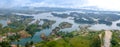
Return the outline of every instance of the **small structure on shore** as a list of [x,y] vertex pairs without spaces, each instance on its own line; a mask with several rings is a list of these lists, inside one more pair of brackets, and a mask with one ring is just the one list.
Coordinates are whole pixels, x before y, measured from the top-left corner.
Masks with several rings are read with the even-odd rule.
[[12,23],[11,20],[7,20],[7,24],[11,24]]
[[23,30],[18,33],[19,34],[21,38],[25,38],[30,37],[32,36],[25,31]]
[[43,32],[40,36],[40,38],[44,39],[42,40],[47,40],[46,36]]

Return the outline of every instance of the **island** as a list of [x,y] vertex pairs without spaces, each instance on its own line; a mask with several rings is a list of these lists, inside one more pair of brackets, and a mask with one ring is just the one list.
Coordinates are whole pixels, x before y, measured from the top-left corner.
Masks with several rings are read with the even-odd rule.
[[116,23],[118,24],[116,25],[120,27],[120,23]]
[[67,22],[63,22],[59,24],[59,27],[62,29],[67,28],[71,28],[72,26],[72,24]]
[[65,18],[69,17],[69,15],[65,13],[62,14],[52,13],[51,14],[56,17]]

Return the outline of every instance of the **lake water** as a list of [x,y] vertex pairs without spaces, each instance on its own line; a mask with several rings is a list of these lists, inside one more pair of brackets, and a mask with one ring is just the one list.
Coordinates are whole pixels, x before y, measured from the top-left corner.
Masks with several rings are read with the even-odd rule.
[[[40,34],[43,33],[45,33],[46,37],[47,36],[51,33],[52,29],[55,29],[53,28],[58,27],[58,25],[62,22],[68,22],[74,25],[70,28],[62,29],[60,30],[62,31],[66,31],[71,32],[69,31],[79,30],[79,26],[83,25],[82,26],[85,24],[78,24],[74,22],[75,21],[70,19],[74,17],[63,18],[55,17],[52,15],[51,16],[51,12],[47,12],[49,13],[43,13],[28,15],[30,14],[23,14],[17,13],[15,14],[21,15],[30,16],[34,16],[34,19],[39,20],[40,19],[44,19],[55,20],[56,22],[57,23],[53,24],[51,28],[42,30],[43,31],[36,32],[35,35],[31,38],[25,38],[20,40],[19,44],[22,44],[23,45],[28,41],[40,42],[42,39],[40,38]],[[88,29],[97,30],[102,30],[103,29],[108,30],[117,29],[115,30],[120,30],[120,27],[116,26],[116,23],[120,23],[120,19],[119,21],[112,22],[114,23],[110,26],[108,26],[104,24],[100,24],[90,25],[92,26]],[[59,13],[64,13],[62,12],[56,12]],[[67,13],[71,13],[69,12],[64,12]],[[85,12],[80,12],[83,13]],[[15,41],[14,43],[16,43]],[[1,22],[1,21],[0,20],[0,22]]]
[[[78,24],[74,22],[75,21],[70,19],[74,17],[63,18],[55,17],[52,15],[50,14],[53,12],[48,12],[50,13],[46,13],[34,14],[30,15],[28,14],[19,14],[22,15],[34,16],[34,19],[37,19],[35,20],[40,19],[44,19],[55,20],[56,22],[57,23],[53,24],[51,29],[53,29],[58,26],[61,22],[68,22],[73,24],[72,28],[62,29],[64,31],[70,31],[78,29],[78,26],[83,25],[85,24]],[[120,30],[120,27],[116,26],[116,23],[120,23],[120,20],[112,22],[113,24],[110,26],[104,24],[100,24],[90,25],[92,26],[88,29],[97,30],[103,30],[101,29],[112,30],[113,29]],[[59,13],[60,14],[65,13],[69,14],[71,11],[67,12],[56,12],[54,13]],[[84,13],[86,12],[77,11],[80,13]]]
[[104,24],[97,24],[93,25],[88,29],[99,30],[103,30],[101,29],[108,30],[120,30],[120,27],[119,27],[115,24],[120,23],[120,20],[116,21],[111,23],[113,24],[110,26],[108,26]]
[[0,25],[1,23],[3,27],[7,26],[7,20],[0,20]]

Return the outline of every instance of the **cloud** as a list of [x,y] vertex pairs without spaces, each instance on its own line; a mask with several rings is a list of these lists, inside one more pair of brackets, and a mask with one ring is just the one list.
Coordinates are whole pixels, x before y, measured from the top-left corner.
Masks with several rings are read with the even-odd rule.
[[0,8],[6,8],[17,7],[26,6],[39,7],[58,7],[71,8],[76,8],[87,7],[94,6],[100,8],[111,10],[119,10],[120,12],[120,5],[119,7],[120,2],[119,4],[120,0],[0,0]]
[[30,6],[37,7],[42,7],[40,6],[45,7],[59,7],[72,8],[77,8],[82,6],[85,2],[85,0],[71,0],[67,1],[63,0],[46,0],[39,2],[35,3],[31,3]]
[[25,6],[30,3],[32,2],[29,0],[0,0],[0,6],[1,4],[0,8],[9,8],[14,7]]
[[120,0],[88,0],[88,2],[87,6],[94,6],[105,9],[112,10],[120,10],[120,4],[119,6],[120,2],[119,4]]
[[[4,7],[5,8],[10,7],[14,7],[18,6],[16,7],[23,6],[27,6],[40,7],[69,7],[67,8],[71,7],[75,7],[74,8],[79,6],[80,8],[80,4],[81,5],[86,1],[84,0],[11,0],[13,1],[7,0],[1,0],[0,4],[1,6],[0,7]],[[8,1],[9,4],[7,4]]]

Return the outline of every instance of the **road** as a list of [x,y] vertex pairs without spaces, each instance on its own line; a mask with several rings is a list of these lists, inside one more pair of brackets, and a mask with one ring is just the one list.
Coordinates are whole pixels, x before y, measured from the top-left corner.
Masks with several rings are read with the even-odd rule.
[[112,32],[108,30],[105,31],[104,42],[104,47],[110,47],[111,44]]

